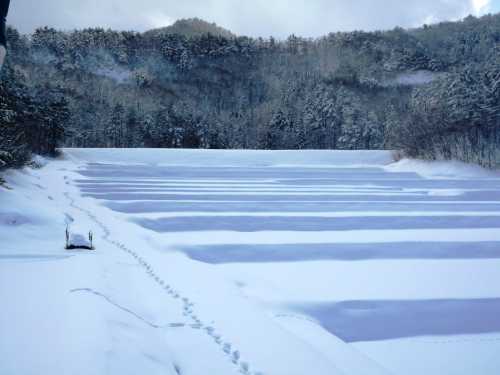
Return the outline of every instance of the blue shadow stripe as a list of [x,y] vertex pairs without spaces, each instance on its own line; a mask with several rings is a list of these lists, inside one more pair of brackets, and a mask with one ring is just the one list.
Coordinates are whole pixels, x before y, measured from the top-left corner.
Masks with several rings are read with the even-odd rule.
[[485,242],[471,243],[449,242],[442,243],[436,242],[403,242],[397,243],[338,244],[298,244],[276,245],[223,245],[187,246],[178,248],[192,259],[211,264],[236,263],[296,262],[303,261],[328,260],[351,261],[386,259],[500,259],[500,242]]
[[325,329],[346,342],[376,341],[401,338],[436,335],[456,335],[496,333],[500,332],[500,298],[491,299],[460,299],[438,300],[399,300],[351,301],[295,307],[295,309],[316,319]]
[[404,229],[425,229],[430,228],[434,229],[481,228],[493,228],[499,226],[499,217],[468,217],[464,216],[434,217],[426,216],[412,217],[358,217],[336,218],[312,217],[302,217],[292,216],[288,217],[222,216],[203,217],[195,216],[191,217],[181,217],[157,219],[134,219],[133,221],[145,228],[158,232],[214,231],[221,230],[243,232],[270,231],[324,231],[389,229],[393,230]]

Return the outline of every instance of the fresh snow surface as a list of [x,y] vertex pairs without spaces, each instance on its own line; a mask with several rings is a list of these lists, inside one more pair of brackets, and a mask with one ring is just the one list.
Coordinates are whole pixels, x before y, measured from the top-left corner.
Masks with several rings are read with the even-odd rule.
[[[393,374],[418,375],[499,374],[500,363],[500,174],[459,163],[403,161],[392,163],[391,152],[137,150],[98,150],[66,149],[62,159],[48,162],[43,168],[3,173],[9,189],[0,188],[0,334],[0,375],[37,374],[135,374],[196,375],[217,374],[278,375]],[[93,231],[95,251],[65,251],[65,229],[67,224]]]
[[395,172],[415,172],[424,177],[438,179],[470,179],[479,178],[487,180],[488,178],[492,178],[494,180],[499,178],[498,174],[492,172],[482,168],[480,166],[468,164],[457,161],[428,161],[404,159],[398,162],[389,164],[385,168],[386,171]]

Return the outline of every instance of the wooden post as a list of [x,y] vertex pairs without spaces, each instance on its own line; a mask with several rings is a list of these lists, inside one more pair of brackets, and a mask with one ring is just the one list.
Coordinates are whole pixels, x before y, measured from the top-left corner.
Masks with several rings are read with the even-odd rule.
[[66,249],[70,248],[69,247],[69,230],[67,225],[66,230]]

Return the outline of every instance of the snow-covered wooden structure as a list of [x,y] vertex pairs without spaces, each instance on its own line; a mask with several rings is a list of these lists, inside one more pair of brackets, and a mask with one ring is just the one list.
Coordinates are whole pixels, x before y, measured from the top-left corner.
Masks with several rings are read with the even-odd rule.
[[86,231],[79,228],[73,225],[66,227],[66,250],[75,250],[79,249],[86,250],[94,250],[93,241],[93,235],[92,231]]

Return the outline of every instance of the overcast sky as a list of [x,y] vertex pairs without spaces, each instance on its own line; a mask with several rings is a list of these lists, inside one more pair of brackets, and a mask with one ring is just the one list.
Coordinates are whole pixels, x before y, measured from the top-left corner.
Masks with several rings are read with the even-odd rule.
[[311,37],[323,35],[335,31],[390,29],[396,26],[409,27],[445,20],[457,20],[469,14],[480,15],[491,12],[500,11],[500,0],[180,0],[11,0],[11,10],[8,22],[23,32],[32,32],[36,27],[46,25],[65,30],[97,26],[122,30],[133,30],[142,31],[156,27],[167,26],[177,19],[197,17],[216,23],[240,35],[285,37],[290,34]]

